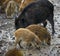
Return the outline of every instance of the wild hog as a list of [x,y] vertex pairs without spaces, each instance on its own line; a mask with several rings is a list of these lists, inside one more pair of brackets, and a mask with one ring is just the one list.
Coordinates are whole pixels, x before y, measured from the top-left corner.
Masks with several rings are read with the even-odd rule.
[[18,7],[17,3],[13,0],[12,0],[8,2],[5,10],[7,17],[8,18],[13,18],[16,13],[18,12]]
[[[24,49],[29,49],[31,44],[32,47],[39,47],[40,49],[40,45],[41,41],[37,35],[34,34],[36,33],[34,33],[28,29],[24,28],[20,28],[13,33],[15,34],[16,46],[18,43],[20,47]],[[21,43],[22,43],[22,44],[21,45]]]
[[44,25],[45,28],[47,24],[46,20],[48,20],[52,26],[52,34],[56,33],[55,32],[54,27],[54,22],[53,18],[54,14],[53,15],[54,8],[53,4],[48,1],[42,0],[38,0],[40,1],[34,2],[32,3],[27,6],[26,6],[22,12],[22,14],[21,12],[19,16],[15,18],[15,28],[17,29],[22,27],[26,27],[31,24],[34,24],[43,23]]
[[22,51],[17,49],[18,48],[13,48],[15,49],[8,50],[5,55],[6,56],[23,56],[23,52]]
[[28,29],[35,33],[39,38],[43,44],[45,41],[45,45],[46,44],[50,45],[51,38],[50,34],[47,30],[47,29],[40,25],[32,24],[34,25],[30,25],[26,27]]

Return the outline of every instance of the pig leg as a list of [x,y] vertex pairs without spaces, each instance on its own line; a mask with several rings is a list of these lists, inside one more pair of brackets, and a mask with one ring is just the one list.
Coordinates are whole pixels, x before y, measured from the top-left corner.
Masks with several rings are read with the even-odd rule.
[[53,15],[50,15],[48,19],[48,20],[50,23],[52,27],[52,33],[54,36],[55,31],[54,28],[54,24]]

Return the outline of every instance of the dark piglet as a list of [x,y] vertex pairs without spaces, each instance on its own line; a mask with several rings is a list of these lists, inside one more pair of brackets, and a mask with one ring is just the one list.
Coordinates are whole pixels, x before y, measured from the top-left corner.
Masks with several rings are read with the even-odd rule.
[[17,29],[23,27],[27,27],[29,25],[34,24],[43,23],[44,27],[46,27],[47,23],[46,19],[47,20],[48,20],[52,26],[52,34],[56,33],[55,32],[54,27],[54,22],[53,18],[54,14],[53,15],[54,11],[54,7],[52,3],[47,0],[48,1],[40,0],[36,2],[34,2],[25,7],[24,9],[18,17],[19,18],[15,18],[15,28]]

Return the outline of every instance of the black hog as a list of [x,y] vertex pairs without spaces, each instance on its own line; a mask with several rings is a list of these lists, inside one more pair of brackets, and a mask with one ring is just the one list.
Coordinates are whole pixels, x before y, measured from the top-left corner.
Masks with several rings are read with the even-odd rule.
[[15,28],[17,29],[23,27],[27,27],[29,25],[34,24],[43,23],[43,24],[45,28],[47,24],[46,20],[48,20],[52,26],[52,34],[56,33],[55,32],[54,27],[54,22],[53,18],[54,14],[53,15],[54,9],[54,7],[52,3],[47,0],[48,1],[40,0],[36,2],[34,2],[25,7],[21,14],[17,17],[19,18],[15,18]]

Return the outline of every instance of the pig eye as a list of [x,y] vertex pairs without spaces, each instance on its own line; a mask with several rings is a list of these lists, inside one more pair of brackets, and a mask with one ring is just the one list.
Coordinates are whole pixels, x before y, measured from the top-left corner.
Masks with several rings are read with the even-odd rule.
[[27,26],[27,21],[24,19],[22,19],[21,22],[24,26]]
[[25,21],[25,19],[20,20],[22,21],[23,24]]

